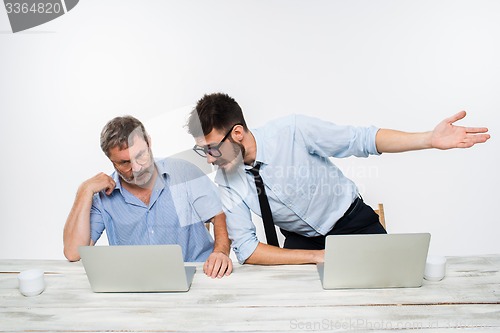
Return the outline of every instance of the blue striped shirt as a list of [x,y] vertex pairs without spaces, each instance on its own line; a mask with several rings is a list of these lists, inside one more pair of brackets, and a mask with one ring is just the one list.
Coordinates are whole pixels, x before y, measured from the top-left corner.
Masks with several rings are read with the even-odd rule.
[[106,228],[109,245],[139,245],[178,244],[182,246],[184,261],[205,261],[213,250],[214,241],[203,224],[222,211],[221,204],[216,187],[210,179],[198,168],[187,161],[171,158],[155,161],[158,173],[148,206],[121,186],[120,178],[116,172],[111,175],[117,184],[114,190],[109,196],[102,191],[94,195],[90,215],[91,239],[96,243]]
[[[264,182],[275,225],[286,230],[310,237],[324,235],[329,232],[337,221],[345,212],[358,194],[358,189],[329,158],[352,156],[365,157],[378,154],[375,143],[376,127],[363,127],[343,126],[301,115],[293,115],[273,121],[258,129],[252,130],[257,145],[256,162],[262,162],[260,174]],[[234,172],[225,172],[219,168],[215,180],[219,187],[226,217],[227,226],[233,249],[240,263],[244,262],[255,250],[258,244],[255,227],[251,219],[251,211],[260,216],[260,207],[253,176],[247,171],[251,166],[242,165]]]

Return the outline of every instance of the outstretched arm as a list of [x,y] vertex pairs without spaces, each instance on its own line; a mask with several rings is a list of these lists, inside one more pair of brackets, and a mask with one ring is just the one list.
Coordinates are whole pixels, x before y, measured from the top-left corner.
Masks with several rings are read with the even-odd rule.
[[90,236],[90,212],[92,204],[93,195],[98,192],[105,190],[108,195],[112,192],[116,185],[113,179],[104,173],[100,173],[81,184],[79,188],[72,208],[66,222],[63,235],[64,247],[64,256],[70,261],[76,261],[80,259],[78,251],[78,247],[82,245],[93,245]]
[[442,121],[435,127],[433,131],[417,133],[410,133],[387,129],[381,129],[377,132],[376,139],[376,144],[378,152],[383,153],[392,153],[434,148],[440,149],[465,148],[471,147],[478,143],[485,143],[490,137],[487,127],[465,127],[453,125],[457,121],[466,117],[466,111],[462,111]]

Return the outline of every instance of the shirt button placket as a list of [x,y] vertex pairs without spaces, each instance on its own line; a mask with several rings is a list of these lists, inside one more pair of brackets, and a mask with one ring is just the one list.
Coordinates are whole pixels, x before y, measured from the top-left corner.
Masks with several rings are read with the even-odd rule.
[[154,236],[154,232],[153,225],[150,221],[150,216],[151,216],[149,207],[146,214],[146,220],[147,226],[150,236],[151,240]]

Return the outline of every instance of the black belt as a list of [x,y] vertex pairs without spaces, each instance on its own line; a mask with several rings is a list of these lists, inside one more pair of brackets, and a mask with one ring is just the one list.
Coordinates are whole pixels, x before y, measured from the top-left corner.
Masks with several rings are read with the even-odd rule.
[[338,234],[333,231],[338,230],[344,228],[345,226],[349,221],[348,217],[353,214],[357,212],[362,205],[363,201],[363,200],[359,194],[358,195],[355,199],[351,204],[342,217],[335,223],[333,227],[327,234],[327,235],[332,234]]
[[362,199],[359,195],[352,203],[344,214],[343,217],[347,217],[354,212],[359,205],[364,201]]

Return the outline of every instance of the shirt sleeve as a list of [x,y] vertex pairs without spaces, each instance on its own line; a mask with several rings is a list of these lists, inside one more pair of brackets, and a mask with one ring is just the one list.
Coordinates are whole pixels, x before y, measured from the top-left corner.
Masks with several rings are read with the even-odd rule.
[[[215,184],[210,180],[208,176],[204,173],[196,166],[186,161],[182,161],[182,168],[177,171],[185,174],[185,181],[187,184],[189,199],[193,208],[198,221],[192,221],[195,222],[205,222],[211,219],[215,216],[223,211],[221,202],[219,197],[219,193]],[[173,201],[177,201],[175,197]]]
[[232,248],[236,255],[238,262],[243,265],[249,256],[250,257],[257,247],[259,242],[256,233],[256,229],[254,223],[252,222],[250,209],[236,193],[229,188],[221,185],[219,185],[224,212],[226,215],[226,222],[229,236]]
[[191,181],[190,191],[192,203],[194,209],[196,213],[199,217],[200,221],[205,222],[209,220],[215,216],[223,211],[222,206],[217,189],[214,183],[205,175],[202,176]]
[[378,130],[375,126],[365,127],[359,127],[343,125],[338,125],[330,122],[307,116],[299,115],[295,115],[295,121],[296,135],[303,140],[305,145],[310,153],[325,157],[335,157],[339,158],[351,156],[364,157],[371,155],[380,155],[376,148],[376,144],[375,140]]
[[102,234],[105,228],[103,217],[101,212],[102,210],[102,206],[100,198],[97,192],[93,197],[92,205],[90,211],[90,227],[91,239],[95,244]]

